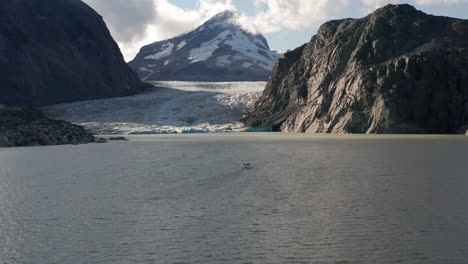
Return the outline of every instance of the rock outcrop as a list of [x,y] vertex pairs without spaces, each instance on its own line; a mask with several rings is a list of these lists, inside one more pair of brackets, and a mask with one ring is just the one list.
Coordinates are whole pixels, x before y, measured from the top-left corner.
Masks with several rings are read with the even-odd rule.
[[91,143],[98,140],[91,134],[86,131],[83,127],[59,120],[53,120],[45,117],[42,112],[36,109],[28,107],[7,107],[0,110],[0,147],[30,146],[49,145],[80,144]]
[[468,122],[468,20],[428,15],[409,5],[388,5],[361,19],[348,19],[326,22],[308,44],[284,55],[278,62],[262,96],[256,104],[255,109],[243,119],[247,125],[255,127],[272,127],[275,131],[333,133],[465,133]]
[[194,30],[171,39],[154,43],[143,47],[133,61],[128,63],[139,75],[145,81],[173,80],[186,81],[266,81],[270,75],[274,65],[280,55],[271,50],[266,39],[261,34],[252,34],[244,30],[236,23],[237,13],[226,11],[215,16]]
[[125,62],[118,46],[111,36],[101,16],[80,0],[1,0],[0,5],[0,104],[11,105],[44,105],[92,99],[130,95],[142,91],[147,85],[141,82],[133,71]]

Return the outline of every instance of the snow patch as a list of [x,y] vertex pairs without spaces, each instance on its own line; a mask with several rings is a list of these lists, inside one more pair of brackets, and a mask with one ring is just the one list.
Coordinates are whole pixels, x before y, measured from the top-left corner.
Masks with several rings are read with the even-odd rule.
[[225,56],[219,56],[217,59],[216,65],[220,67],[224,67],[228,66],[232,63],[232,59],[229,58],[232,56],[227,55]]
[[218,48],[221,41],[225,40],[227,36],[231,34],[231,30],[226,30],[222,32],[217,36],[217,37],[212,40],[211,41],[202,43],[202,45],[198,48],[193,49],[190,51],[190,55],[188,59],[193,63],[201,61],[204,61],[211,57],[214,51]]
[[187,43],[185,40],[183,41],[177,45],[177,50],[179,50],[184,47]]
[[169,64],[169,60],[166,60],[164,63],[165,67],[166,66]]
[[[208,42],[204,42],[199,48],[191,49],[189,59],[193,63],[206,60],[213,56],[213,53],[219,48],[220,43],[224,41],[224,45],[229,46],[232,50],[238,53],[234,56],[221,56],[217,58],[216,65],[220,67],[230,66],[234,60],[250,60],[256,62],[255,64],[264,69],[270,71],[272,70],[276,61],[279,57],[276,53],[259,50],[258,45],[264,46],[258,38],[253,39],[240,29],[236,28],[232,28],[223,31],[212,40]],[[264,53],[271,57],[270,59],[261,54]],[[247,68],[254,64],[253,63],[251,65],[244,67]],[[252,52],[252,50],[258,51],[260,52]]]
[[210,28],[215,28],[219,27],[224,28],[233,25],[238,25],[237,18],[239,14],[235,12],[228,10],[218,14],[204,24],[203,26],[206,26]]
[[236,29],[233,33],[234,37],[231,39],[224,42],[228,45],[230,45],[233,50],[237,51],[241,54],[244,54],[246,58],[253,59],[253,60],[263,62],[260,65],[267,70],[272,70],[277,58],[268,59],[260,54],[256,53],[249,52],[249,50],[257,50],[258,48],[252,40],[245,34],[239,29]]
[[165,43],[162,47],[162,51],[159,52],[153,55],[146,56],[145,59],[150,59],[157,60],[171,55],[173,48],[174,48],[174,44],[169,42],[170,43]]
[[263,50],[267,51],[268,49],[264,44],[258,41],[257,40],[254,44],[259,48]]
[[250,68],[253,64],[254,63],[244,62],[242,65],[243,68]]

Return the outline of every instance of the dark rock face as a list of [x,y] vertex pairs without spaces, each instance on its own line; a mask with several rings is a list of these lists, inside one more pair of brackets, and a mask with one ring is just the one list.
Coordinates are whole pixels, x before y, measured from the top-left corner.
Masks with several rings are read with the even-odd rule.
[[388,5],[361,19],[347,19],[325,23],[308,44],[284,55],[277,63],[264,93],[257,103],[254,111],[247,116],[244,121],[247,125],[257,127],[272,127],[276,130],[293,132],[342,133],[465,133],[468,122],[468,21],[454,18],[431,16],[419,11],[408,5]]
[[91,99],[130,95],[142,91],[146,85],[142,83],[125,62],[118,46],[112,38],[101,16],[85,4],[79,0],[1,0],[0,5],[0,103],[8,105],[18,104],[29,105],[45,105]]
[[154,43],[143,47],[133,61],[128,64],[146,81],[174,80],[185,81],[266,81],[270,75],[274,65],[280,55],[271,50],[265,38],[261,35],[255,35],[245,31],[236,22],[236,13],[226,11],[217,15],[196,29],[187,33],[168,40]]
[[0,147],[30,146],[47,145],[81,144],[95,142],[94,136],[86,131],[83,127],[59,120],[54,120],[46,118],[39,110],[27,107],[7,107],[0,110]]

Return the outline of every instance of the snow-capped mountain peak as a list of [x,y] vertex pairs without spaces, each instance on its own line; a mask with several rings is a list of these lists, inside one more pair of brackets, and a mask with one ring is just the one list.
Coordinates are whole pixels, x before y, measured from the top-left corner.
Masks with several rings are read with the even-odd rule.
[[129,65],[136,70],[142,79],[147,81],[168,80],[213,81],[248,81],[267,80],[279,55],[275,52],[270,50],[267,40],[261,35],[251,34],[240,27],[236,21],[238,14],[232,11],[225,11],[218,14],[197,28],[192,31],[168,40],[157,42],[143,47],[134,60]]
[[226,10],[216,15],[212,18],[204,23],[203,25],[208,26],[214,27],[217,26],[223,26],[234,25],[236,24],[236,20],[239,15],[236,11]]

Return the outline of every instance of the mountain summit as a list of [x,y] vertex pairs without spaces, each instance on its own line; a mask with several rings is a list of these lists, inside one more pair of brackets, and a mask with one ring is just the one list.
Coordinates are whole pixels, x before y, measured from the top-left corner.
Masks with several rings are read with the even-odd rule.
[[267,40],[260,34],[255,35],[244,30],[236,23],[237,13],[230,11],[226,11],[218,14],[191,32],[167,40],[154,43],[143,47],[134,60],[128,64],[146,81],[167,80],[200,81],[262,81],[267,80],[279,55],[275,52],[270,50]]
[[326,22],[309,43],[286,54],[278,61],[263,95],[256,104],[255,109],[244,120],[249,126],[272,127],[276,130],[292,132],[340,133],[465,133],[468,127],[468,20],[428,15],[409,5],[388,5],[361,19],[348,19]]

